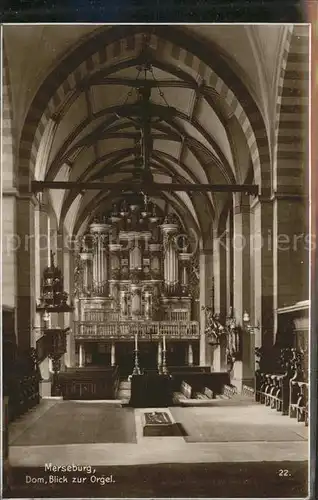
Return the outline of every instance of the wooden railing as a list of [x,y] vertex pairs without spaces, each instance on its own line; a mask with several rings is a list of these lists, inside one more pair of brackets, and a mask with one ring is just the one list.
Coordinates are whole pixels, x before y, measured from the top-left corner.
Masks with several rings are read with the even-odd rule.
[[199,324],[195,321],[180,322],[157,321],[149,322],[127,321],[91,322],[85,322],[74,322],[75,330],[75,338],[79,340],[94,340],[99,339],[103,340],[112,339],[128,339],[132,338],[137,334],[140,339],[149,339],[158,338],[164,335],[168,338],[183,339],[199,339]]

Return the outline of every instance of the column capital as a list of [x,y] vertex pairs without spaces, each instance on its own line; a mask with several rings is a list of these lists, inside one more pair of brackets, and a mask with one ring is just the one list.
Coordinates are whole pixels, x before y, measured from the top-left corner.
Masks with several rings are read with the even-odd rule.
[[30,201],[33,205],[35,207],[39,207],[41,203],[37,196],[33,193],[23,193],[19,192],[17,196],[18,199],[24,201]]
[[2,196],[5,197],[19,197],[19,193],[17,189],[14,187],[4,187],[2,192]]
[[267,203],[269,204],[273,202],[273,201],[272,197],[265,196],[261,195],[255,197],[250,206],[251,211],[252,210],[256,208],[258,205]]

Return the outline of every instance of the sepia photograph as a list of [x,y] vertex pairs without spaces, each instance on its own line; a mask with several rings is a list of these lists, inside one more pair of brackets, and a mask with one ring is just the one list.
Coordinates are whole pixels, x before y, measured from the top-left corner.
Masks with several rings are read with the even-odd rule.
[[1,163],[2,449],[2,496],[6,498],[303,498],[309,496],[310,444],[310,261],[316,242],[310,228],[310,24],[4,24],[1,33]]

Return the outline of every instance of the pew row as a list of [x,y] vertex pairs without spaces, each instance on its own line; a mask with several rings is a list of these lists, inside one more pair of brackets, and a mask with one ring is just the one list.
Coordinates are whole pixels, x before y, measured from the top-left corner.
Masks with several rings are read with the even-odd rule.
[[64,371],[59,373],[58,380],[60,395],[66,400],[102,400],[100,399],[111,400],[116,398],[116,396],[119,384],[119,371],[117,366],[115,367],[108,367],[102,368],[96,367],[74,368],[68,368]]
[[194,372],[190,373],[186,372],[179,372],[172,375],[172,380],[173,402],[177,405],[191,405],[200,404],[205,401],[206,402],[215,398],[217,394],[222,394],[225,386],[230,384],[229,375],[228,373],[219,372],[200,372],[198,373]]
[[304,422],[307,427],[308,423],[308,383],[297,379],[297,373],[293,374],[287,372],[283,374],[275,374],[256,372],[256,384],[255,397],[256,401],[277,411],[284,415],[288,415],[292,418],[297,418],[297,421]]

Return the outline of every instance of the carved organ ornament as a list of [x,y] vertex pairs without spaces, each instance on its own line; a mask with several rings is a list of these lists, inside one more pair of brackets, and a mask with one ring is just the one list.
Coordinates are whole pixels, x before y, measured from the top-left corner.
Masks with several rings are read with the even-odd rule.
[[179,220],[174,214],[168,213],[165,217],[159,216],[157,207],[149,201],[148,196],[141,196],[125,199],[121,205],[114,204],[111,213],[95,218],[89,226],[89,231],[83,240],[83,244],[76,259],[75,280],[77,297],[99,297],[108,298],[111,304],[111,309],[119,312],[119,319],[128,319],[157,320],[160,313],[160,303],[162,299],[186,300],[190,310],[193,285],[191,278],[191,266],[195,259],[192,254],[185,234],[180,235],[182,229]]

